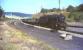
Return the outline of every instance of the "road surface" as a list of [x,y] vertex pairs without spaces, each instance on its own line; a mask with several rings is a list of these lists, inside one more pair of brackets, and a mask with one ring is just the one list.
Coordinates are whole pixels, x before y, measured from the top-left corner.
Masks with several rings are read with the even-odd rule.
[[83,22],[67,22],[68,26],[74,27],[78,27],[83,28]]
[[66,41],[62,39],[59,37],[60,33],[56,32],[51,32],[47,30],[36,28],[28,25],[24,25],[24,24],[18,21],[19,22],[15,22],[15,25],[13,22],[12,25],[25,32],[31,36],[32,36],[50,45],[55,48],[59,48],[61,50],[83,50],[83,38],[73,37],[73,40]]

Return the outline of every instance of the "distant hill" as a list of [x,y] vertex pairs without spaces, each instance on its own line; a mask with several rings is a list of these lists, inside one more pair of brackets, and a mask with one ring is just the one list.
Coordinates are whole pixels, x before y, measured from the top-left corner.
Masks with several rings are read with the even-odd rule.
[[15,16],[26,17],[31,17],[32,15],[33,14],[28,14],[17,12],[5,12],[5,15],[11,15],[11,14]]

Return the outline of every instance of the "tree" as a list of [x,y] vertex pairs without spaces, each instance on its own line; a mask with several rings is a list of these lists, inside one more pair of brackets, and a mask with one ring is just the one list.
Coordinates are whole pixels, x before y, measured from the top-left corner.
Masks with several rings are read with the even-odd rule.
[[53,12],[53,9],[49,9],[48,12]]
[[5,17],[5,15],[3,10],[0,6],[0,20],[3,20]]
[[71,12],[75,10],[75,8],[71,5],[69,5],[66,10],[68,11],[66,12]]
[[49,11],[46,9],[42,8],[41,11],[41,13],[47,13]]
[[3,11],[0,6],[0,18],[2,15]]
[[77,9],[79,10],[77,11],[83,11],[83,4],[80,4]]
[[55,8],[51,8],[53,9],[49,9],[49,12],[54,12],[58,9]]
[[46,9],[42,8],[41,11],[41,13],[53,12],[58,11],[60,10],[55,8],[50,9]]

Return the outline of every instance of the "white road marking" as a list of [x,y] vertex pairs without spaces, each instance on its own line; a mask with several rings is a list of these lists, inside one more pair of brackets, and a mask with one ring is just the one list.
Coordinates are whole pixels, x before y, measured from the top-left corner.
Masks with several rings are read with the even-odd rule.
[[14,21],[14,25],[17,25],[16,21],[15,23]]
[[83,38],[83,35],[78,34],[70,32],[64,31],[57,31],[63,34],[63,33],[66,34],[64,33],[72,35],[73,36]]

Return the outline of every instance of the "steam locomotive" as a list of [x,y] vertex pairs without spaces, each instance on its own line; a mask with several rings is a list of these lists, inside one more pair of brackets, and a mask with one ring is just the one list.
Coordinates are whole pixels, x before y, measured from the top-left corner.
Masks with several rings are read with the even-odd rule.
[[66,28],[65,16],[61,14],[58,15],[56,14],[52,15],[44,15],[40,17],[38,21],[38,25],[41,26],[49,28],[52,28],[51,32],[52,31],[53,31],[57,30],[55,31],[60,30],[65,30]]

